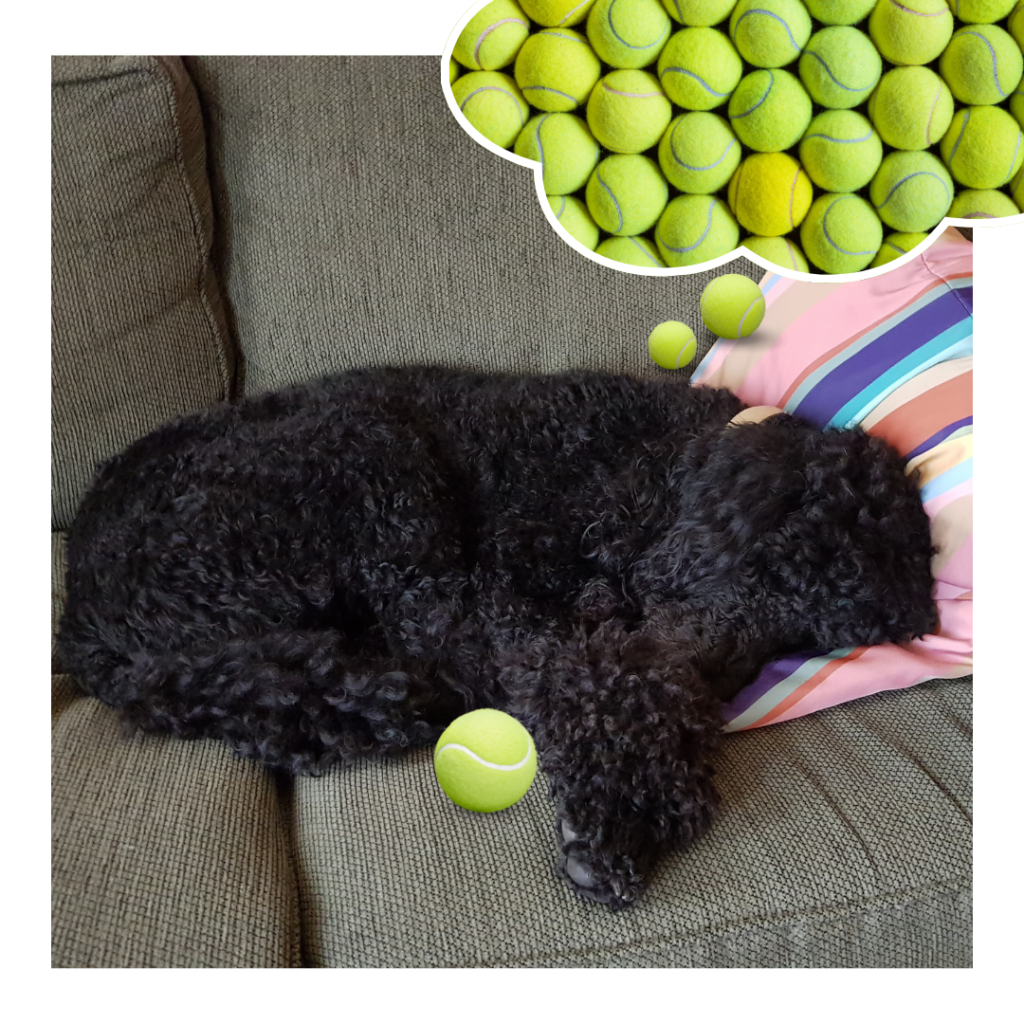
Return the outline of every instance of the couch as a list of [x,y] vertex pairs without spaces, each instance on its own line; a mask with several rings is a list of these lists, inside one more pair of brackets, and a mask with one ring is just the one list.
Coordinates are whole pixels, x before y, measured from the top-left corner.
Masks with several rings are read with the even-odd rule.
[[[58,967],[962,967],[972,965],[972,680],[935,681],[859,700],[793,721],[728,736],[717,770],[724,811],[706,839],[664,861],[638,905],[618,914],[576,898],[555,876],[555,826],[542,775],[519,805],[496,815],[473,815],[447,802],[433,778],[429,748],[308,777],[287,778],[240,759],[218,742],[126,733],[114,711],[88,696],[52,664],[52,965]],[[646,333],[665,318],[690,320],[709,272],[673,278],[640,277],[601,268],[564,245],[543,217],[529,173],[484,151],[461,130],[440,95],[438,57],[57,57],[52,66],[52,616],[60,620],[65,534],[96,463],[175,415],[353,366],[431,362],[496,370],[543,371],[582,366],[639,374],[660,373],[643,352]],[[759,279],[761,269],[741,259],[730,268]],[[700,327],[698,357],[713,341]]]

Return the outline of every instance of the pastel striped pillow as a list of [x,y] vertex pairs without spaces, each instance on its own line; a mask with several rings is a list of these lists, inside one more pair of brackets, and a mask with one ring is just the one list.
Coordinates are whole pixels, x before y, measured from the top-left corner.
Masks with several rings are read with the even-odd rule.
[[973,672],[973,554],[973,382],[972,245],[951,227],[918,258],[883,275],[851,283],[808,283],[767,274],[760,284],[767,300],[763,325],[749,340],[717,342],[692,375],[693,384],[729,388],[750,405],[774,405],[822,426],[861,427],[888,440],[921,473],[922,497],[938,552],[933,564],[940,621],[938,633],[907,644],[804,653],[773,662],[725,708],[726,732],[747,729],[799,716],[881,690],[907,687],[928,679],[961,677]]

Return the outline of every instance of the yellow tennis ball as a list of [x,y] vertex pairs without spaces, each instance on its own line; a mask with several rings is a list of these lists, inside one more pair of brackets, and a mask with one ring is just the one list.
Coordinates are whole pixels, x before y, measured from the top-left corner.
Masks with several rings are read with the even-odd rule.
[[926,231],[935,226],[946,214],[953,200],[954,186],[947,170],[933,153],[925,151],[911,152],[893,151],[884,158],[870,186],[869,197],[879,216],[886,225],[900,232],[917,232]]
[[597,248],[600,232],[584,203],[575,196],[548,196],[546,200],[559,222],[573,238],[586,248],[592,250]]
[[881,139],[868,120],[854,110],[827,110],[815,117],[801,141],[799,150],[800,162],[813,183],[828,192],[854,192],[866,186],[874,176],[882,161],[883,151]]
[[1009,109],[1012,115],[1020,126],[1024,129],[1024,88],[1020,88],[1011,96],[1009,104]]
[[883,231],[881,222],[869,203],[856,194],[825,193],[815,200],[801,226],[800,235],[802,248],[810,262],[823,271],[830,274],[853,273],[865,269],[875,257],[881,247]]
[[503,68],[514,61],[519,50],[529,34],[529,21],[516,0],[494,0],[474,15],[463,29],[453,49],[453,55],[458,62],[470,70],[494,70]]
[[810,270],[806,258],[798,246],[788,238],[780,237],[750,236],[742,240],[741,244],[768,262],[780,267],[805,273]]
[[870,265],[871,269],[882,266],[906,254],[927,239],[928,233],[894,233],[886,236],[878,252]]
[[726,185],[741,160],[741,146],[727,122],[719,115],[709,112],[688,112],[674,119],[662,137],[658,151],[660,165],[668,181],[682,192],[693,194],[710,194],[718,191]]
[[571,194],[584,186],[600,157],[600,148],[585,122],[575,114],[555,112],[537,115],[529,121],[517,137],[514,148],[516,154],[540,162],[542,168],[544,192],[551,195]]
[[968,105],[980,105],[1000,103],[1009,97],[1020,83],[1024,66],[1024,58],[1019,47],[1007,32],[995,25],[980,24],[960,28],[954,33],[939,62],[940,73],[956,99]]
[[726,102],[742,76],[742,61],[734,46],[724,34],[716,29],[707,27],[688,27],[677,32],[669,39],[658,60],[658,74],[665,92],[672,101],[685,109],[701,111],[714,109]]
[[964,190],[957,194],[948,212],[948,217],[964,219],[994,219],[1018,215],[1020,211],[1015,202],[1003,192],[995,190]]
[[1010,11],[1014,4],[1015,0],[948,0],[949,5],[956,18],[967,24],[990,24],[1002,20]]
[[535,746],[527,730],[514,717],[494,709],[479,709],[456,718],[440,735],[434,750],[434,770],[442,790],[457,805],[475,812],[496,812],[512,806],[525,795],[537,773],[537,756]]
[[655,229],[655,241],[666,264],[671,267],[696,265],[727,254],[737,247],[739,236],[738,224],[724,202],[714,197],[702,195],[682,195],[670,200]]
[[594,0],[520,0],[520,4],[533,21],[545,27],[568,27],[581,23],[587,16]]
[[597,247],[597,254],[617,262],[633,266],[665,268],[665,264],[662,260],[655,246],[644,236],[608,238]]
[[681,24],[696,27],[704,27],[716,25],[728,18],[738,0],[660,0],[671,17]]
[[736,218],[752,234],[767,236],[783,235],[791,231],[801,223],[811,204],[813,189],[807,174],[796,160],[784,153],[758,153],[749,157],[739,165],[728,186],[728,202]]
[[587,37],[601,60],[615,68],[626,69],[642,68],[656,61],[669,37],[671,23],[660,0],[597,0],[590,12],[587,23]]
[[586,202],[591,215],[600,228],[611,234],[629,236],[641,234],[653,227],[668,203],[668,185],[657,164],[647,156],[636,154],[615,154],[602,160],[589,178],[586,189]]
[[825,25],[854,25],[865,19],[869,15],[878,0],[804,0],[806,6],[812,17]]
[[694,333],[688,325],[678,321],[666,321],[655,327],[650,334],[648,340],[648,349],[651,359],[658,365],[667,369],[678,369],[690,363],[696,354],[696,341]]
[[1024,0],[1018,0],[1007,20],[1007,29],[1022,50],[1024,50]]
[[974,106],[960,109],[954,116],[950,125],[940,144],[942,158],[953,177],[961,184],[972,189],[989,189],[1002,187],[1011,180],[1024,161],[1024,135],[1020,126],[1005,110],[994,106]]
[[1009,186],[1010,196],[1014,203],[1024,212],[1024,167],[1016,175]]
[[953,17],[945,0],[879,0],[870,16],[869,31],[877,49],[884,58],[897,65],[923,65],[937,58],[945,48],[953,34]]
[[790,148],[798,142],[810,123],[812,111],[811,98],[796,76],[783,69],[758,69],[742,78],[729,100],[728,113],[731,127],[743,144],[758,152],[780,152]]
[[523,43],[515,62],[515,79],[529,103],[541,111],[562,112],[574,110],[584,102],[600,75],[600,61],[583,35],[570,29],[542,29],[532,35]]
[[449,84],[451,85],[459,76],[462,70],[459,64],[453,58],[449,60],[448,74],[449,72]]
[[587,107],[587,120],[593,134],[602,145],[615,153],[640,153],[657,144],[671,119],[671,104],[656,78],[648,72],[637,70],[616,70],[601,79],[591,92]]
[[922,150],[936,144],[946,132],[953,117],[954,103],[949,88],[937,74],[928,67],[908,66],[893,69],[885,73],[869,99],[867,111],[882,140],[894,148],[905,150]]
[[488,139],[504,149],[512,146],[526,122],[528,115],[528,104],[511,77],[500,72],[477,71],[462,75],[452,84],[452,93],[462,112],[473,126]]
[[739,274],[726,274],[715,278],[707,284],[702,293],[699,307],[702,320],[711,333],[721,338],[738,339],[747,337],[759,328],[765,313],[765,298],[758,285],[746,276]]
[[744,60],[757,67],[768,68],[782,67],[797,59],[810,38],[812,28],[810,16],[801,0],[739,0],[731,15],[729,26],[729,35]]
[[866,100],[880,79],[882,72],[882,60],[867,35],[855,28],[847,26],[830,26],[819,31],[811,37],[799,60],[799,74],[808,92],[816,103],[831,109],[849,109],[857,106]]

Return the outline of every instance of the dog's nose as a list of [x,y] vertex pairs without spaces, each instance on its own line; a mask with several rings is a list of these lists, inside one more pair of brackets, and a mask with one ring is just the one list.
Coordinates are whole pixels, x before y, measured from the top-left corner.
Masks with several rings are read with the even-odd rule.
[[594,877],[590,867],[586,864],[580,861],[575,856],[569,855],[566,861],[566,872],[573,882],[582,888],[592,888],[595,884]]

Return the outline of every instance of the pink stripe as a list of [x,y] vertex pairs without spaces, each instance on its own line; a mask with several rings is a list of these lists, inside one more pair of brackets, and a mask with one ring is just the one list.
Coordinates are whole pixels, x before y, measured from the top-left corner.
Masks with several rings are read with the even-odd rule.
[[973,534],[972,534],[943,565],[939,571],[944,582],[954,586],[958,584],[968,588],[973,586]]
[[925,510],[930,517],[934,517],[940,509],[961,497],[973,494],[973,479],[965,481],[948,491],[932,499],[924,504]]

